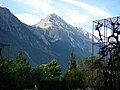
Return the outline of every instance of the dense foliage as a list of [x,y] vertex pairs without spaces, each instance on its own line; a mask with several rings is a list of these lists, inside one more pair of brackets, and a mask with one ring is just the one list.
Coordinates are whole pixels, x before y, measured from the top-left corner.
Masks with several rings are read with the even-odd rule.
[[[9,60],[6,58],[2,56],[0,56],[0,90],[22,90],[26,89],[43,90],[70,90],[85,89],[89,87],[90,88],[95,88],[99,90],[104,90],[104,76],[102,71],[98,69],[93,70],[93,64],[92,66],[93,61],[91,60],[94,60],[94,62],[99,58],[95,57],[90,57],[83,59],[85,60],[78,60],[80,61],[76,62],[73,50],[70,55],[70,59],[69,61],[67,70],[63,73],[60,72],[62,72],[61,68],[58,64],[56,59],[51,60],[50,62],[46,64],[42,64],[35,67],[34,68],[29,65],[29,63],[21,52],[18,53],[15,60]],[[120,75],[118,74],[116,81],[117,88],[119,89],[120,81]]]

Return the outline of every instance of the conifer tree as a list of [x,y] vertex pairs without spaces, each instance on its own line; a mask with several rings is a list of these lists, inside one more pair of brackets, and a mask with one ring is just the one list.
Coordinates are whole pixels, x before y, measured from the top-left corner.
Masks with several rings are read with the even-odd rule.
[[22,52],[19,52],[16,58],[16,63],[18,63],[22,65],[24,65],[22,64],[28,65],[28,63]]
[[[28,84],[29,84],[30,81],[31,83],[29,76],[30,78],[30,69],[31,69],[29,64],[27,60],[23,54],[22,52],[19,52],[14,63],[14,67],[13,71],[12,71],[15,77],[16,81],[18,87],[22,89],[23,88],[25,88],[29,86]],[[29,81],[28,80],[29,77]]]
[[75,51],[72,50],[70,54],[70,58],[68,66],[68,71],[72,71],[71,70],[76,68],[77,65],[76,64],[74,53],[73,52]]

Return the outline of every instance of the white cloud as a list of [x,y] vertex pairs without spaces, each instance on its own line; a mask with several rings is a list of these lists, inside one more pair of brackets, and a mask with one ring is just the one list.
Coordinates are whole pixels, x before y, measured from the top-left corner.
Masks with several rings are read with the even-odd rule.
[[99,8],[89,5],[85,3],[79,2],[81,1],[71,0],[61,0],[63,1],[74,5],[82,8],[93,15],[94,15],[98,16],[96,15],[104,17],[109,17],[110,15],[110,14],[103,10]]
[[55,13],[53,12],[59,13],[59,10],[51,6],[50,4],[54,3],[53,2],[52,0],[18,0],[15,2],[23,3],[21,4],[25,5],[25,7],[30,9],[31,10],[35,13],[39,13],[41,12],[45,14]]
[[[54,3],[53,2],[52,0],[13,0],[15,1],[23,6],[23,8],[31,12],[32,14],[23,13],[21,14],[16,14],[17,17],[23,22],[29,25],[32,25],[38,23],[40,21],[40,17],[43,17],[44,15],[48,15],[52,13],[54,13],[59,14],[59,10],[51,6],[50,4]],[[37,15],[35,17],[35,14],[39,14],[39,18]]]
[[[31,13],[36,14],[38,15],[38,13],[40,17],[43,16],[41,17],[48,15],[52,13],[57,13],[55,14],[59,15],[66,21],[70,24],[77,27],[81,27],[82,25],[83,29],[85,25],[85,28],[90,28],[91,26],[92,21],[97,19],[109,17],[111,15],[105,11],[99,8],[89,5],[85,3],[80,2],[80,0],[61,0],[63,1],[63,5],[59,4],[62,6],[56,5],[55,5],[57,1],[57,0],[53,1],[55,0],[13,0],[20,4],[26,9],[29,11],[29,9]],[[31,23],[34,21],[37,21],[35,17],[35,20],[32,19],[31,22],[28,17],[33,17],[29,15],[27,17],[25,14],[23,15],[17,15],[21,21],[22,21],[30,25],[32,25],[28,23],[32,22]],[[65,6],[64,2],[72,4],[71,5],[70,7]],[[79,9],[80,9],[82,8],[85,13],[80,12]],[[74,8],[73,9],[73,4],[76,7]],[[63,7],[64,9],[64,10],[60,8]],[[24,17],[26,16],[26,18]],[[56,6],[53,6],[54,5]],[[26,20],[23,20],[24,19]]]
[[32,25],[37,24],[40,20],[40,18],[38,16],[30,14],[24,13],[22,14],[15,14],[16,17],[22,22],[28,25]]
[[[90,17],[88,15],[82,14],[77,10],[73,10],[69,9],[64,11],[66,11],[65,17],[67,18],[65,18],[68,23],[76,27],[80,27],[81,24],[86,23],[90,21]],[[73,13],[72,15],[70,14]]]
[[[73,10],[70,6],[67,10],[66,7],[64,6],[64,2],[63,5],[63,6],[60,7],[64,7],[65,7],[64,10],[62,10],[59,8],[59,9],[51,5],[54,4],[55,6],[55,1],[51,0],[17,0],[16,2],[20,3],[21,4],[26,7],[29,11],[30,9],[34,14],[38,13],[36,14],[41,14],[41,13],[45,15],[48,15],[52,13],[56,13],[58,15],[62,16],[62,18],[63,18],[69,23],[75,26],[79,27],[80,24],[85,23],[91,20],[91,17],[87,15],[79,13],[81,12],[77,10]],[[92,13],[92,8],[94,12],[95,8],[93,8],[90,6],[86,4],[80,3],[80,1],[70,0],[62,0],[68,3],[70,3],[74,5],[78,6],[78,5],[88,11],[89,11],[88,9],[90,9],[90,13],[91,11]],[[71,16],[71,13],[75,13],[73,14]],[[61,11],[61,14],[60,12]]]
[[[63,2],[68,3],[75,6],[73,7],[76,7],[76,11],[74,12],[69,11],[71,10],[71,9],[67,12],[69,13],[68,18],[70,19],[67,19],[68,22],[73,25],[78,27],[82,27],[90,31],[92,30],[92,21],[95,20],[103,18],[107,18],[111,16],[109,13],[104,10],[88,4],[84,3],[79,0],[62,0]],[[83,9],[83,11],[82,12],[79,10]]]
[[2,4],[0,4],[0,7],[2,7]]
[[70,24],[76,27],[82,27],[86,29],[87,27],[87,29],[91,27],[89,26],[88,25],[89,22],[89,25],[91,25],[90,22],[92,22],[91,17],[90,16],[85,14],[86,13],[81,13],[83,12],[79,11],[79,9],[73,8],[75,9],[68,7],[70,8],[66,8],[64,9],[65,13],[64,14],[62,13],[63,14],[62,17],[62,18]]
[[80,25],[80,24],[85,23],[89,21],[89,16],[85,15],[79,15],[81,16],[77,16],[75,17],[70,19],[71,24],[77,27],[81,26]]

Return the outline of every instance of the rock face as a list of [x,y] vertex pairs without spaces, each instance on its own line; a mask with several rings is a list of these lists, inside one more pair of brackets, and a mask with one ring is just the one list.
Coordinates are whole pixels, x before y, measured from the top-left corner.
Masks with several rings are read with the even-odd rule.
[[23,23],[16,17],[6,8],[4,8],[0,7],[0,42],[6,43],[10,44],[10,58],[15,58],[16,55],[18,51],[22,51],[26,56],[30,62],[30,64],[35,65],[39,64],[46,63],[52,59],[55,58],[57,59],[59,64],[65,68],[68,63],[69,58],[71,50],[74,49],[74,53],[76,57],[76,59],[81,59],[91,55],[91,48],[92,42],[91,38],[91,34],[81,28],[77,28],[72,26],[66,22],[60,17],[55,14],[51,14],[44,19],[42,19],[39,23],[35,24],[37,25],[29,26]]

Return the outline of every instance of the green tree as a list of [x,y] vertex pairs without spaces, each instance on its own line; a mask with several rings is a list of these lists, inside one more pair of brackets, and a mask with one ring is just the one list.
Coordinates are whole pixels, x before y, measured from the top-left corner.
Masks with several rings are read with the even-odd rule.
[[[28,62],[24,56],[22,52],[19,52],[16,58],[16,59],[11,67],[11,73],[14,77],[16,81],[17,87],[21,89],[30,87],[31,79],[31,77],[30,72],[31,68]],[[29,78],[29,82],[28,80]]]
[[47,69],[46,67],[46,72],[48,72],[49,73],[51,78],[55,78],[60,79],[61,75],[61,68],[62,67],[58,66],[57,60],[55,59],[54,58],[51,62],[46,65]]
[[82,74],[82,70],[78,69],[77,66],[75,58],[73,51],[73,49],[70,54],[70,58],[68,66],[68,70],[66,71],[64,75],[63,80],[66,84],[65,84],[67,88],[67,89],[72,90],[73,89],[84,88],[85,87],[84,84],[85,86],[84,81],[84,75]]
[[69,71],[76,68],[77,65],[76,64],[75,58],[73,50],[72,50],[70,54],[70,58],[68,66],[68,71]]
[[0,73],[0,90],[9,90],[7,89],[11,90],[18,89],[17,87],[16,80],[14,74],[12,74],[12,70],[15,69],[13,67],[13,63],[15,63],[11,60],[9,60],[5,57],[2,57],[2,61],[4,62],[4,67],[2,68],[3,70],[2,71],[4,72]]
[[32,69],[31,73],[32,79],[32,88],[35,86],[39,88],[40,89],[42,89],[42,85],[43,87],[42,83],[45,79],[47,75],[47,73],[45,73],[44,68],[44,66],[42,65],[40,65]]
[[9,73],[7,69],[8,63],[9,63],[7,59],[2,56],[0,56],[0,90],[2,90],[7,89],[12,87],[14,83],[13,84],[14,80],[11,80],[11,75],[10,77]]
[[84,79],[85,79],[83,73],[82,75],[82,71],[80,69],[76,68],[77,69],[72,69],[71,71],[67,71],[64,75],[64,80],[66,83],[67,87],[69,90],[76,89],[81,88],[79,89],[84,89],[85,88],[85,84]]
[[61,67],[57,64],[57,60],[54,59],[52,60],[47,64],[43,64],[38,66],[32,70],[32,78],[34,83],[32,84],[35,85],[40,89],[43,90],[49,90],[50,89],[55,90],[60,87],[61,72]]

